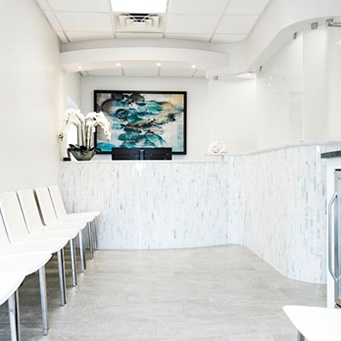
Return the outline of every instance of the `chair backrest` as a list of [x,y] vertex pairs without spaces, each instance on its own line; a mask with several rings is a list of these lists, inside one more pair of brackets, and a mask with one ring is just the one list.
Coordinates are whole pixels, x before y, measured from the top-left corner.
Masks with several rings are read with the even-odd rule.
[[59,188],[57,185],[51,185],[53,186],[48,186],[49,191],[55,210],[56,214],[58,218],[65,217],[67,214],[65,207],[63,198]]
[[0,213],[0,251],[2,248],[6,248],[10,243],[7,232],[6,228],[4,224],[1,212]]
[[26,225],[29,232],[40,231],[44,227],[39,209],[34,193],[33,189],[25,189],[17,191],[17,193],[22,210],[24,217],[26,221]]
[[26,223],[16,194],[15,192],[5,192],[0,194],[0,208],[7,233],[10,242],[15,242],[22,241],[29,233],[26,227]]
[[35,192],[44,224],[48,225],[49,224],[54,223],[57,219],[57,217],[53,203],[49,192],[48,187],[37,187],[39,188],[35,188]]

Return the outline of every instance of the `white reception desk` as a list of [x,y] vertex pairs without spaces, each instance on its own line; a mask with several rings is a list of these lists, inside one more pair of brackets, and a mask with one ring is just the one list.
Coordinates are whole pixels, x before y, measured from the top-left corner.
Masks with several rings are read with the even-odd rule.
[[98,240],[100,249],[149,249],[198,247],[236,243],[245,245],[288,277],[309,282],[324,283],[326,279],[326,221],[325,211],[326,189],[326,164],[320,157],[320,153],[341,148],[339,143],[303,143],[260,152],[225,156],[223,161],[122,161],[61,162],[60,185],[69,211],[100,210],[102,214],[99,221]]

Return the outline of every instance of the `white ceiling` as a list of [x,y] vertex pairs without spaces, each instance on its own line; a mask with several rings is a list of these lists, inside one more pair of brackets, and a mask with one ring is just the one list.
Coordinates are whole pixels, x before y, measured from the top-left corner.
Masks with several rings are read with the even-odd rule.
[[[198,41],[209,43],[232,43],[245,39],[252,30],[259,17],[271,0],[168,0],[167,13],[158,15],[157,20],[152,26],[138,24],[122,26],[120,22],[121,13],[112,13],[110,0],[35,0],[38,4],[51,25],[60,39],[65,44],[91,40],[113,39],[114,40],[147,38],[158,39],[174,39]],[[93,70],[86,73],[90,75],[98,75],[109,72],[123,76],[138,75],[147,75],[143,71],[131,68],[127,69],[121,68],[121,70]],[[183,76],[179,69],[175,68],[162,71],[162,67],[153,66],[152,70],[148,70],[147,74],[153,76],[161,76],[166,75]],[[205,76],[205,74],[192,69],[184,71],[187,76]],[[140,67],[145,69],[145,65]]]

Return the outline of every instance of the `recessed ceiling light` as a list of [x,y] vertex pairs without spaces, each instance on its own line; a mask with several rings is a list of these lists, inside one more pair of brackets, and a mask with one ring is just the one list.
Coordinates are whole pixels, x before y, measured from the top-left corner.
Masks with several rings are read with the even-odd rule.
[[78,66],[78,69],[82,69],[83,68],[80,64],[80,66]]
[[116,63],[116,66],[119,67],[122,65],[120,63]]
[[112,12],[135,13],[165,13],[167,8],[167,0],[123,0],[125,1],[119,0],[111,0]]
[[196,68],[196,66],[197,65],[193,64],[192,63],[191,68]]
[[161,63],[159,63],[155,64],[159,67],[161,66]]

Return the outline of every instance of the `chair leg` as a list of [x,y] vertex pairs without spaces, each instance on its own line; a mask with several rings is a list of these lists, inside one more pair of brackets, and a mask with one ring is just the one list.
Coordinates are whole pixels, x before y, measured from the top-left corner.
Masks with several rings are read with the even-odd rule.
[[47,335],[48,333],[48,327],[47,308],[47,300],[46,283],[45,266],[42,266],[39,270],[39,277],[40,291],[41,301],[42,317],[43,331],[43,335]]
[[299,332],[298,331],[298,336],[297,340],[300,341],[305,341],[305,337]]
[[96,250],[98,249],[98,245],[97,230],[97,217],[95,217],[93,221],[94,231],[94,246]]
[[18,290],[12,294],[8,300],[8,305],[9,317],[10,327],[11,341],[20,341],[21,337],[20,336],[20,324],[19,303],[19,299]]
[[62,249],[57,252],[58,257],[58,262],[59,278],[60,290],[61,300],[61,304],[63,307],[66,303],[66,286],[65,269],[64,250],[65,249]]
[[72,280],[72,286],[77,286],[77,273],[76,262],[74,240],[72,239],[71,238],[69,242],[70,246],[70,252],[71,262]]
[[91,222],[89,222],[87,223],[88,231],[89,246],[90,256],[91,261],[94,257],[94,248],[92,234]]
[[86,262],[84,246],[84,234],[82,229],[79,233],[79,240],[80,256],[81,268],[81,272],[84,272],[86,268]]

